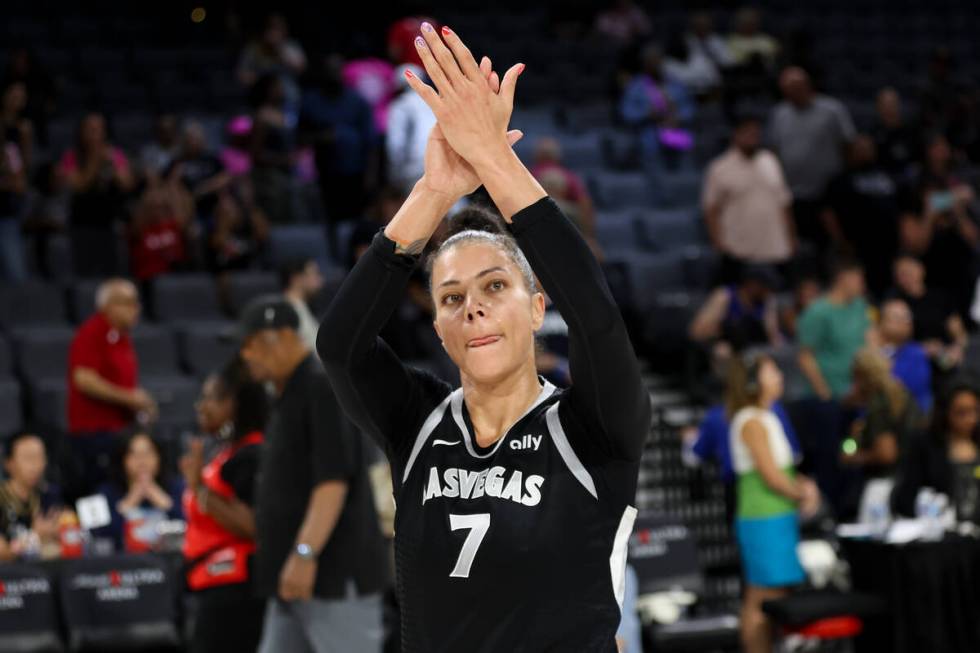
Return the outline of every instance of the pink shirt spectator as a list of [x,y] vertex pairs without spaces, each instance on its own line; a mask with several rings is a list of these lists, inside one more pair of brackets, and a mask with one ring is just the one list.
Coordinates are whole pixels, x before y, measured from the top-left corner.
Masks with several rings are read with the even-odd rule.
[[351,61],[344,65],[342,74],[345,85],[357,91],[368,103],[372,107],[376,128],[379,133],[385,133],[387,126],[388,107],[395,89],[392,79],[394,69],[392,65],[386,61],[374,58],[368,58]]

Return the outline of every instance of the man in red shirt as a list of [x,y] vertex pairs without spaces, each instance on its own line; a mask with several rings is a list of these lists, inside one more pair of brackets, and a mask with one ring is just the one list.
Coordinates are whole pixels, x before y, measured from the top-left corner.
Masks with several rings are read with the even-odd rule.
[[78,328],[70,348],[68,366],[68,421],[74,473],[69,476],[75,483],[74,492],[76,496],[82,496],[92,491],[105,477],[117,434],[136,419],[149,422],[156,417],[156,403],[147,391],[137,386],[137,361],[129,333],[138,321],[141,308],[135,285],[125,279],[110,279],[100,285],[96,294],[96,313]]

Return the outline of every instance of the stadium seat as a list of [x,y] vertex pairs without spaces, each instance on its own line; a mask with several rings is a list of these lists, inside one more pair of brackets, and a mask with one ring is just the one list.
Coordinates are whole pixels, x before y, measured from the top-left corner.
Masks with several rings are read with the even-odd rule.
[[191,377],[175,375],[168,376],[141,377],[140,382],[154,398],[157,402],[159,410],[159,423],[163,426],[167,426],[193,428],[196,422],[195,403],[199,393],[199,383]]
[[654,189],[657,205],[664,208],[674,208],[698,206],[701,192],[702,180],[700,172],[694,171],[687,171],[683,172],[665,172],[658,175]]
[[599,128],[611,126],[614,114],[614,108],[608,103],[602,102],[590,104],[566,106],[560,109],[558,115],[559,122],[565,130],[573,133],[594,132]]
[[269,240],[269,253],[272,265],[277,267],[295,259],[307,257],[316,259],[321,262],[321,268],[326,268],[326,259],[328,250],[324,228],[318,225],[289,225],[273,227],[270,231]]
[[603,155],[601,141],[598,133],[592,133],[571,137],[563,137],[560,141],[563,165],[574,170],[582,170],[600,167],[603,161]]
[[651,185],[650,180],[644,173],[615,173],[605,172],[597,174],[592,177],[592,184],[597,203],[602,209],[643,208],[651,205]]
[[66,433],[68,429],[67,408],[67,397],[68,391],[65,376],[39,378],[28,385],[29,393],[30,415],[33,423],[55,428]]
[[683,257],[676,254],[662,255],[634,254],[621,257],[621,262],[625,264],[628,277],[630,301],[632,307],[640,311],[645,311],[652,308],[656,297],[659,292],[683,288]]
[[230,275],[228,279],[228,291],[232,311],[236,316],[244,308],[251,299],[263,295],[276,293],[280,291],[278,276],[271,272],[255,272],[241,272]]
[[180,343],[181,355],[184,366],[199,379],[214,371],[219,369],[235,355],[238,349],[238,343],[232,334],[235,326],[233,323],[200,323],[186,326],[180,330],[178,338]]
[[67,371],[68,353],[74,334],[69,327],[39,327],[17,332],[14,336],[16,362],[18,371],[22,378],[29,383],[42,379],[55,378],[65,382]]
[[0,377],[0,433],[9,434],[22,426],[24,422],[23,418],[22,397],[20,385],[16,380],[8,377]]
[[614,256],[618,252],[625,252],[637,249],[638,237],[637,228],[634,211],[627,210],[619,212],[604,212],[596,215],[595,225],[596,237],[599,243],[607,255]]
[[14,359],[11,344],[7,338],[0,334],[0,378],[11,376],[14,371]]
[[65,561],[60,573],[59,593],[71,651],[114,651],[177,650],[180,644],[177,622],[177,600],[179,583],[173,567],[163,558],[151,555],[118,555],[104,558],[94,557]]
[[91,279],[83,279],[75,282],[69,289],[69,310],[72,320],[76,323],[80,324],[89,318],[96,310],[96,292],[101,280]]
[[159,321],[167,322],[188,321],[219,321],[225,319],[219,307],[217,286],[213,277],[206,275],[191,274],[187,275],[168,275],[157,278],[154,283],[152,294],[152,307],[155,318]]
[[137,357],[139,374],[143,376],[162,376],[180,374],[179,359],[175,335],[169,327],[141,324],[130,334]]
[[61,325],[67,324],[64,294],[58,285],[35,280],[14,283],[7,283],[0,285],[0,324],[8,329],[22,327]]
[[5,600],[0,611],[0,650],[12,652],[57,652],[65,650],[59,634],[60,628],[54,584],[48,571],[32,564],[7,563],[0,566],[0,587]]
[[680,247],[695,244],[701,240],[702,224],[699,213],[691,210],[647,210],[638,212],[638,230],[642,247],[654,251],[668,252],[675,251]]

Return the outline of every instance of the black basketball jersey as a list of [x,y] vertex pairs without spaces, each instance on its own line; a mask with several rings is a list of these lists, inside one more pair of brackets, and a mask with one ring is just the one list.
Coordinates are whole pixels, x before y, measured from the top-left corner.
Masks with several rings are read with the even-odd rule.
[[550,200],[545,199],[514,216],[512,232],[569,326],[569,357],[573,386],[560,391],[545,381],[535,403],[488,449],[477,446],[461,388],[454,390],[429,374],[404,366],[377,335],[399,297],[414,262],[393,252],[393,243],[380,234],[340,289],[320,329],[317,346],[340,401],[356,423],[384,443],[392,468],[396,499],[395,538],[397,581],[402,623],[402,648],[405,653],[613,652],[623,599],[626,547],[636,512],[633,506],[640,453],[650,423],[649,403],[623,323],[587,246]]

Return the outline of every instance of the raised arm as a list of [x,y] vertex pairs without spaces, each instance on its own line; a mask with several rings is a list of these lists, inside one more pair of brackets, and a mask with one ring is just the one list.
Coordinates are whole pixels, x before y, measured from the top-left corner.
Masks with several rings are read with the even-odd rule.
[[443,28],[444,42],[429,26],[423,25],[423,39],[416,42],[422,59],[439,92],[415,79],[409,81],[433,110],[450,145],[472,167],[504,217],[535,272],[569,326],[571,376],[570,405],[596,435],[612,455],[630,460],[638,460],[649,425],[650,405],[624,323],[595,258],[574,226],[569,222],[508,145],[506,135],[517,78],[525,67],[520,63],[506,72],[499,93],[490,93],[480,79],[480,71],[468,49],[453,31]]
[[[333,387],[346,413],[363,430],[397,450],[404,448],[415,434],[408,425],[433,407],[434,398],[440,399],[450,392],[448,386],[428,375],[407,368],[377,335],[404,296],[404,291],[419,255],[446,213],[462,197],[476,190],[480,182],[473,169],[450,147],[438,126],[431,131],[425,155],[425,172],[395,216],[355,266],[330,305],[318,333],[317,348]],[[499,82],[491,70],[491,62],[486,57],[479,68],[484,85],[493,92],[499,88]],[[505,143],[518,141],[522,133],[516,131],[505,134]]]

